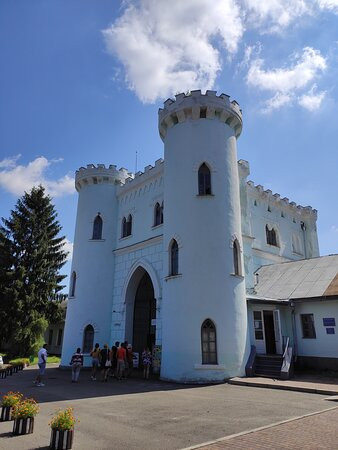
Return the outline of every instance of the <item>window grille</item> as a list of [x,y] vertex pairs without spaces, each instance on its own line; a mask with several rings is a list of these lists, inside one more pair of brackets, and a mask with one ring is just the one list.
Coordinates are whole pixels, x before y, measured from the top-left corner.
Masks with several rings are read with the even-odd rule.
[[217,364],[217,359],[216,336],[216,329],[214,323],[210,319],[206,319],[203,323],[201,329],[201,334],[202,356],[202,364]]
[[308,339],[315,339],[316,337],[315,327],[314,322],[314,315],[312,314],[302,314],[300,315],[302,328],[303,338]]
[[266,227],[266,240],[267,244],[278,247],[277,241],[277,237],[275,229],[273,228],[270,229],[267,224]]

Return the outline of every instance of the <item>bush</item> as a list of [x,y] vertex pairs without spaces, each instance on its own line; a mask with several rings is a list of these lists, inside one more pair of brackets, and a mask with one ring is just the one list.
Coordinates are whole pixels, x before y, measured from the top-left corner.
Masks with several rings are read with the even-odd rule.
[[77,420],[74,416],[73,412],[73,408],[68,408],[64,410],[59,410],[49,423],[52,429],[65,430],[69,430],[73,429],[74,426],[77,421]]
[[23,396],[24,395],[19,392],[15,392],[9,391],[8,393],[3,395],[1,403],[1,406],[6,407],[12,407],[19,403],[22,400]]
[[39,406],[35,400],[31,398],[26,398],[15,405],[14,404],[12,416],[16,419],[21,418],[28,418],[33,417],[37,415],[39,411]]

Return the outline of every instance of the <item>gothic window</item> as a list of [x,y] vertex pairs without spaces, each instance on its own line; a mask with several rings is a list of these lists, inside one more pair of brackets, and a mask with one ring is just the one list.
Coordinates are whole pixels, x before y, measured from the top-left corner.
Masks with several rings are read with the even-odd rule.
[[233,244],[233,256],[234,270],[234,274],[237,275],[242,275],[241,266],[241,258],[239,242],[236,238]]
[[216,336],[216,329],[214,323],[210,319],[206,319],[203,323],[201,329],[201,335],[202,357],[202,364],[217,364],[217,359]]
[[160,218],[162,225],[164,221],[164,203],[162,200],[161,207],[161,218]]
[[161,206],[158,202],[157,202],[154,209],[154,226],[155,226],[159,225],[163,223],[163,201]]
[[102,219],[98,213],[94,221],[93,228],[92,240],[98,240],[102,239],[102,231],[103,223]]
[[198,185],[199,195],[202,196],[207,195],[211,195],[211,175],[210,170],[207,165],[204,162],[200,167],[198,171]]
[[170,276],[173,276],[178,274],[178,264],[179,250],[178,245],[176,240],[174,240],[171,242],[170,249]]
[[121,232],[122,238],[125,237],[130,236],[132,232],[132,216],[129,214],[128,218],[124,217],[122,221],[122,234]]
[[94,330],[93,326],[89,324],[90,325],[87,325],[84,331],[83,340],[83,353],[90,353],[93,348],[94,338]]
[[277,235],[275,229],[266,225],[265,229],[266,231],[266,241],[268,245],[270,245],[278,247],[277,239]]
[[74,297],[75,296],[76,282],[76,277],[77,279],[76,273],[77,272],[73,271],[71,277],[71,282],[70,297]]

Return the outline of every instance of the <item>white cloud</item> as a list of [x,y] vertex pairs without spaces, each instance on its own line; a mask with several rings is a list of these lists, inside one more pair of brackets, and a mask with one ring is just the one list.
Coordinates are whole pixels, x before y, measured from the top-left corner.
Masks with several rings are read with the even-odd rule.
[[197,88],[204,90],[213,87],[216,77],[221,68],[220,54],[215,44],[215,40],[227,51],[228,55],[232,55],[236,52],[244,30],[239,8],[234,0],[213,0],[211,8],[209,0],[174,0],[168,1],[140,0],[135,4],[128,3],[122,15],[108,28],[103,32],[108,52],[117,56],[124,66],[127,85],[144,102],[153,102],[158,98],[168,96],[178,91],[185,91]]
[[307,94],[302,95],[298,100],[298,103],[303,107],[308,110],[312,112],[320,108],[322,102],[325,97],[326,93],[326,91],[322,91],[316,94],[315,93],[316,85],[313,85],[312,87]]
[[304,0],[241,0],[243,10],[246,20],[248,26],[258,29],[262,33],[271,33],[280,32],[289,26],[303,15],[311,13],[311,2]]
[[[294,55],[290,67],[275,68],[268,70],[263,68],[265,61],[260,58],[251,61],[246,80],[248,85],[255,87],[262,91],[266,91],[274,93],[273,97],[267,100],[264,113],[291,103],[296,93],[301,96],[298,103],[310,110],[310,102],[312,105],[312,110],[316,109],[315,106],[319,107],[324,97],[325,93],[319,93],[316,97],[310,89],[308,94],[301,92],[307,85],[321,74],[327,67],[326,59],[321,55],[320,51],[309,47],[305,47],[301,55]],[[310,100],[309,96],[312,96],[312,100]]]
[[292,104],[294,99],[292,95],[286,94],[288,93],[277,92],[274,96],[266,101],[263,110],[264,113],[269,113],[284,106],[286,106]]
[[73,251],[73,243],[71,242],[66,238],[65,237],[64,244],[64,251],[68,252],[67,259],[67,261],[70,261],[72,259]]
[[331,231],[338,234],[338,226],[334,225],[331,226]]
[[324,9],[338,13],[338,0],[317,0],[317,1],[319,8]]
[[49,160],[44,157],[38,157],[26,165],[20,165],[16,163],[20,156],[8,158],[6,158],[0,161],[0,186],[7,191],[18,196],[22,195],[25,191],[29,191],[32,187],[40,184],[44,186],[47,193],[54,197],[70,194],[74,192],[74,179],[68,174],[56,180],[53,180],[46,177],[46,171],[50,165],[59,161],[59,160]]

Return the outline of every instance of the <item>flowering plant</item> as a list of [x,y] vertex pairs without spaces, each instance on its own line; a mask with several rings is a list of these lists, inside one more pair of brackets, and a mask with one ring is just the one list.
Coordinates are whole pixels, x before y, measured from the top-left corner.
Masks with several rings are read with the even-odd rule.
[[2,398],[1,405],[1,406],[6,407],[12,407],[19,403],[22,399],[23,395],[19,392],[14,392],[10,391],[6,393],[8,394],[4,394]]
[[25,399],[21,401],[14,405],[13,410],[13,414],[12,414],[15,419],[20,418],[26,418],[33,417],[38,414],[39,410],[39,406],[35,400],[31,398],[25,398]]
[[73,408],[66,408],[68,409],[58,411],[49,423],[52,429],[66,430],[70,430],[73,429],[75,423],[78,422],[73,413]]

